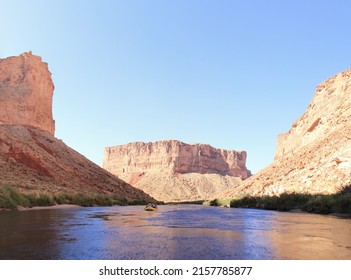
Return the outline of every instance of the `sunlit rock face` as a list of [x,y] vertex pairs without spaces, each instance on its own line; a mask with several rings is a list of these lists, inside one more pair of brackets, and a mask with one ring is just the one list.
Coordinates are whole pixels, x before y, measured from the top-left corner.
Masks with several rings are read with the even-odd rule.
[[151,143],[136,142],[124,145],[105,148],[104,157],[104,168],[114,174],[148,193],[158,199],[170,201],[207,199],[217,193],[229,187],[238,185],[243,180],[251,176],[250,172],[246,167],[246,159],[247,155],[245,151],[237,151],[217,149],[205,144],[196,144],[192,145],[174,140],[168,140]]
[[313,193],[335,193],[347,186],[351,185],[351,69],[340,73],[320,84],[317,88],[313,98],[305,113],[296,120],[289,131],[278,136],[278,143],[273,163],[246,181],[239,187],[226,192],[225,196],[233,196],[244,193],[248,194],[265,195],[279,194],[286,192]]
[[295,121],[289,131],[278,136],[278,144],[275,156],[276,159],[296,153],[301,149],[325,138],[334,132],[344,128],[350,126],[351,106],[351,69],[338,74],[319,85],[316,90],[313,98],[306,112]]
[[55,126],[52,114],[52,100],[54,87],[48,67],[47,63],[43,62],[40,56],[32,55],[31,51],[20,55],[3,59],[0,59],[0,124],[7,124],[24,125],[40,129],[54,135]]
[[47,64],[43,62],[39,56],[33,55],[29,52],[21,55],[0,60],[0,187],[13,186],[25,192],[44,193],[52,195],[58,193],[88,194],[93,196],[98,195],[110,195],[118,198],[122,201],[156,201],[139,189],[133,187],[105,170],[66,145],[60,140],[54,137],[54,123],[52,115],[52,98],[54,87]]

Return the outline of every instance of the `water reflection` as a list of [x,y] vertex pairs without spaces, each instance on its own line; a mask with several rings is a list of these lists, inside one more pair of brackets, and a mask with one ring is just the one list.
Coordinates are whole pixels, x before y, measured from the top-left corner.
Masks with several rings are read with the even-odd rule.
[[350,237],[351,235],[351,220],[346,220],[331,216],[310,215],[301,213],[297,214],[293,213],[288,213],[288,215],[281,216],[277,216],[274,222],[273,230],[269,232],[273,242],[272,243],[278,256],[283,259],[351,259],[350,251],[351,247]]
[[[56,244],[61,238],[58,228],[60,225],[60,218],[61,214],[55,211],[50,213],[47,211],[33,211],[29,212],[8,212],[0,214],[0,259],[53,259],[60,254],[56,251],[59,249]],[[57,225],[53,225],[55,221]]]
[[160,206],[157,212],[144,212],[142,206],[57,209],[21,212],[4,212],[0,214],[0,259],[351,259],[351,220],[336,217],[297,213],[286,213],[248,209],[235,209],[219,208],[190,205],[175,205],[171,206]]

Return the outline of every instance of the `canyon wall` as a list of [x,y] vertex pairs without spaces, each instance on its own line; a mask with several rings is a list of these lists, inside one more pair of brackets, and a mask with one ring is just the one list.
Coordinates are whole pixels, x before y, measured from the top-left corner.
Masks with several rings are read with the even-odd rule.
[[278,143],[273,163],[247,180],[240,186],[226,192],[224,196],[236,196],[241,194],[260,195],[270,195],[288,192],[308,193],[317,194],[322,193],[327,194],[339,192],[345,187],[351,185],[351,69],[340,73],[320,84],[316,90],[314,96],[305,113],[296,120],[289,131],[278,136]]
[[313,98],[308,107],[307,111],[294,122],[291,129],[287,132],[278,136],[278,145],[276,151],[275,158],[278,159],[296,153],[301,149],[309,145],[326,137],[333,132],[350,125],[351,107],[351,69],[349,69],[332,77],[319,85],[316,90]]
[[247,155],[245,151],[237,151],[217,149],[205,144],[196,144],[192,145],[174,140],[162,141],[151,143],[136,142],[125,145],[110,147],[105,148],[104,155],[104,162],[103,167],[107,170],[115,174],[128,173],[130,174],[144,172],[151,170],[158,170],[167,169],[173,172],[182,174],[187,173],[202,173],[200,174],[213,173],[223,175],[227,175],[244,179],[248,178],[250,174],[246,167],[246,159]]
[[47,63],[42,62],[41,57],[32,55],[31,51],[20,55],[3,59],[0,59],[0,124],[15,124],[24,125],[41,129],[54,135],[55,126],[52,114],[52,99],[54,87],[48,67]]
[[0,60],[0,187],[12,186],[23,192],[35,193],[56,194],[68,193],[73,194],[87,194],[92,196],[105,195],[110,195],[125,202],[141,201],[148,202],[156,202],[153,198],[138,189],[133,187],[100,167],[66,145],[60,140],[54,137],[54,122],[52,116],[52,95],[54,87],[47,64],[42,62],[41,57],[33,55],[29,52],[16,57],[12,57]]
[[120,178],[148,193],[156,199],[170,201],[207,199],[217,193],[226,188],[236,186],[243,180],[248,178],[251,174],[246,167],[246,159],[247,155],[245,151],[234,151],[217,149],[205,144],[196,144],[192,145],[173,140],[150,143],[137,142],[124,145],[104,148],[104,160],[103,167]]

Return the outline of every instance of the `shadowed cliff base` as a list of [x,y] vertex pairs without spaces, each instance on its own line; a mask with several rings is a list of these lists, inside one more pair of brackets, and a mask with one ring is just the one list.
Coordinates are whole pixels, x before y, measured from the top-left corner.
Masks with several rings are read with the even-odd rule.
[[317,195],[297,193],[285,193],[280,195],[268,196],[246,196],[229,199],[217,199],[206,202],[207,205],[216,206],[223,206],[237,208],[253,208],[269,210],[288,211],[299,209],[306,212],[322,214],[343,213],[351,214],[351,186],[347,186],[341,191],[335,194],[323,194]]
[[0,209],[16,209],[19,207],[24,207],[31,208],[37,206],[50,206],[68,204],[87,207],[92,206],[102,206],[125,205],[147,205],[147,200],[128,200],[123,197],[111,194],[110,195],[92,194],[72,193],[62,192],[56,194],[44,193],[28,193],[22,192],[16,187],[7,186],[5,187],[0,187]]

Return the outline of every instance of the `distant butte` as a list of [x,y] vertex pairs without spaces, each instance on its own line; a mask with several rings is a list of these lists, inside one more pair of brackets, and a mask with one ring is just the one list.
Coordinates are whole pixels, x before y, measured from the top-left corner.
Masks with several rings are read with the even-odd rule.
[[236,186],[251,175],[250,171],[246,167],[246,159],[247,155],[245,151],[237,151],[217,149],[205,144],[196,144],[192,145],[174,140],[168,140],[150,143],[136,142],[123,145],[105,148],[103,167],[107,170],[136,187],[140,188],[157,199],[167,201],[200,200],[210,199],[217,193],[225,190],[226,188]]

